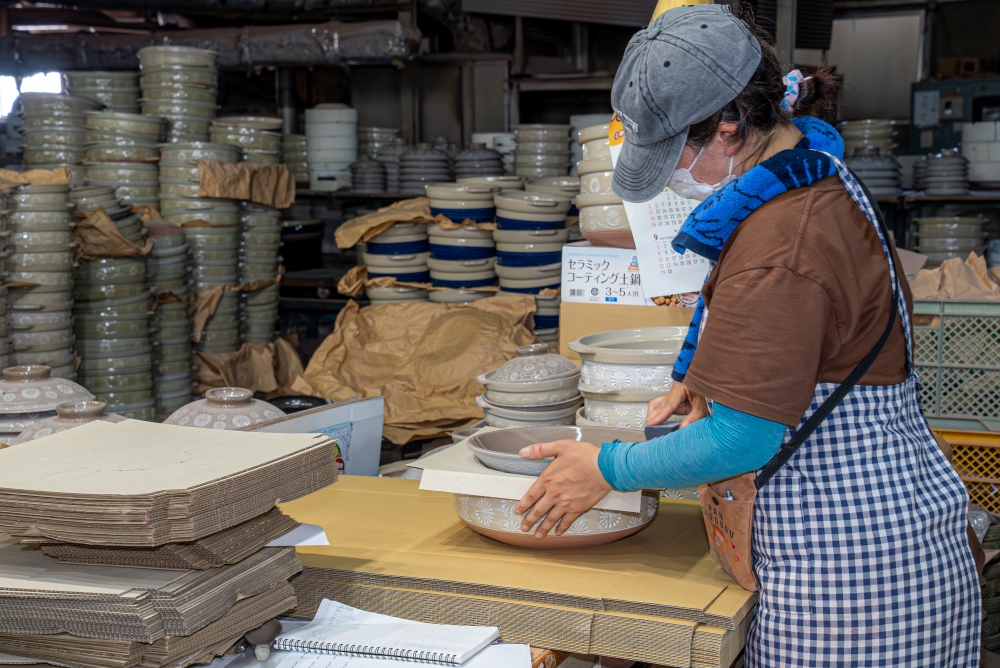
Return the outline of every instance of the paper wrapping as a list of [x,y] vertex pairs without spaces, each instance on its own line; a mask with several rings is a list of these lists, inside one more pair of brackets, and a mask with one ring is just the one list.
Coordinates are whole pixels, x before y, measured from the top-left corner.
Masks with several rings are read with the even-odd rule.
[[204,328],[216,311],[224,293],[232,291],[241,292],[254,292],[280,283],[284,273],[284,266],[280,264],[277,275],[273,278],[257,279],[235,286],[223,285],[199,292],[194,292],[190,308],[190,315],[192,326],[192,340],[196,343],[200,341]]
[[74,257],[77,262],[90,261],[106,258],[146,257],[153,251],[154,243],[151,238],[147,238],[141,247],[123,236],[115,224],[101,206],[83,217],[72,231],[72,239],[77,245],[74,250]]
[[60,185],[69,183],[71,175],[68,167],[59,167],[52,170],[34,169],[21,172],[5,169],[0,169],[0,189],[13,188],[24,185]]
[[[368,278],[367,267],[362,265],[353,267],[338,281],[337,289],[340,294],[351,297],[358,296],[370,287],[380,288],[405,287],[423,289],[429,291],[451,291],[455,288],[436,287],[428,283],[399,282],[395,277],[388,276],[373,278]],[[470,287],[461,290],[494,294],[501,289],[493,286]],[[547,290],[542,292],[558,294],[558,290]]]
[[945,261],[937,268],[920,270],[914,280],[909,283],[914,299],[996,300],[1000,300],[1000,267],[987,268],[985,259],[972,251],[966,260],[954,258]]
[[197,382],[196,393],[203,394],[210,389],[218,387],[241,387],[256,392],[262,392],[270,397],[296,393],[292,388],[295,381],[304,371],[297,352],[287,341],[279,338],[274,342],[263,347],[245,342],[236,353],[192,353],[197,368],[192,377]]
[[280,209],[288,208],[295,201],[295,179],[284,164],[268,165],[252,163],[225,163],[215,160],[198,160],[200,182],[199,196],[206,197],[234,199],[253,202]]
[[445,436],[451,430],[482,418],[483,413],[474,400],[484,389],[474,380],[479,374],[497,368],[516,355],[516,347],[535,342],[533,330],[534,296],[496,296],[462,305],[419,302],[394,303],[362,308],[351,300],[338,315],[333,333],[323,342],[312,358],[296,390],[337,401],[355,396],[363,398],[385,396],[386,411],[383,435],[398,446],[415,439]]
[[493,223],[477,223],[471,220],[456,222],[442,215],[433,216],[430,211],[430,200],[424,197],[398,201],[373,213],[358,217],[347,221],[336,229],[335,238],[338,247],[343,249],[350,248],[363,241],[367,241],[390,227],[393,223],[402,222],[423,223],[428,224],[435,223],[446,229],[454,229],[465,227],[483,230],[492,230],[497,228]]

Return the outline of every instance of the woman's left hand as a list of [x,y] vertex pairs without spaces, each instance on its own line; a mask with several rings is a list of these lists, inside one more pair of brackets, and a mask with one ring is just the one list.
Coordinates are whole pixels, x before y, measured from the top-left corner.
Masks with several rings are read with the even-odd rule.
[[562,535],[577,518],[606,496],[612,489],[601,474],[598,464],[600,448],[590,443],[570,440],[562,440],[554,442],[534,445],[522,449],[519,454],[527,459],[555,458],[545,469],[517,505],[515,512],[519,514],[531,509],[522,521],[521,530],[527,532],[544,516],[545,520],[539,525],[534,535],[536,539],[541,539],[559,522],[555,535]]

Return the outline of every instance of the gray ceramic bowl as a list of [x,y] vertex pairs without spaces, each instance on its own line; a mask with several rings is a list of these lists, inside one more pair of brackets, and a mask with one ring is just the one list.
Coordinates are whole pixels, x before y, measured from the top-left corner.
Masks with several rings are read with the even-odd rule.
[[537,476],[546,468],[553,458],[534,460],[526,460],[518,454],[522,448],[538,443],[546,443],[561,440],[573,440],[600,444],[618,439],[624,442],[637,442],[646,440],[643,431],[609,427],[552,426],[544,427],[526,427],[500,430],[478,434],[470,438],[467,444],[479,461],[489,468],[508,473]]

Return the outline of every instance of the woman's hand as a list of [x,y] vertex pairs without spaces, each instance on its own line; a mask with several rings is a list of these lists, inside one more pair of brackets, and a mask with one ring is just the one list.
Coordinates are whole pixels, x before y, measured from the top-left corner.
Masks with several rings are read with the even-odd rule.
[[675,381],[666,395],[659,396],[649,401],[646,425],[656,425],[660,424],[673,415],[678,414],[686,415],[680,426],[684,427],[708,415],[707,403],[704,397],[685,387],[683,383]]
[[526,533],[544,516],[545,520],[539,525],[534,535],[536,539],[541,539],[559,522],[555,535],[563,535],[572,523],[583,513],[590,509],[613,489],[605,480],[598,466],[599,447],[591,443],[569,440],[563,440],[550,443],[536,444],[522,449],[519,454],[527,459],[555,458],[545,469],[517,505],[515,512],[521,514],[531,509],[522,521],[521,530]]

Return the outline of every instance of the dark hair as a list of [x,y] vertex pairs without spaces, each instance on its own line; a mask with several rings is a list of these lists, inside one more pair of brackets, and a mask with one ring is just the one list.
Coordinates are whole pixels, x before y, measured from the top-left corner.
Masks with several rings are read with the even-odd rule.
[[786,88],[782,80],[784,74],[781,61],[770,34],[757,25],[751,7],[744,2],[737,11],[737,16],[760,43],[762,53],[760,62],[750,81],[734,100],[704,120],[691,126],[689,130],[688,144],[698,149],[710,141],[721,122],[738,123],[735,141],[751,140],[756,143],[752,150],[760,155],[766,151],[772,131],[778,126],[788,123],[791,117],[811,115],[830,120],[835,117],[837,101],[843,78],[826,65],[815,68],[802,68],[803,74],[812,78],[801,83],[799,97],[790,115],[780,107]]

